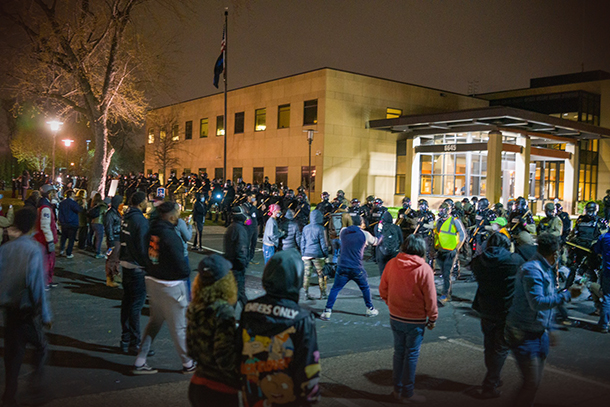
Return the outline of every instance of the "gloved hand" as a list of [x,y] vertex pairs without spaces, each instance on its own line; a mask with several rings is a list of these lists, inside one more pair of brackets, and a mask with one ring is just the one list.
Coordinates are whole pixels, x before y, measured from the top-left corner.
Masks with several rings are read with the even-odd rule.
[[436,321],[428,321],[426,325],[426,328],[429,330],[433,330],[435,327]]
[[55,251],[55,246],[54,242],[49,242],[48,241],[47,246],[48,253],[51,253]]

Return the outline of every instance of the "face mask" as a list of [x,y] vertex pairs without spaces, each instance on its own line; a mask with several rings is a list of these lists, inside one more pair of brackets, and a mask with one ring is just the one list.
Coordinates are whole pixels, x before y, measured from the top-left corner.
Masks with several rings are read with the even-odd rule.
[[201,198],[200,200],[201,202],[205,202],[205,198]]

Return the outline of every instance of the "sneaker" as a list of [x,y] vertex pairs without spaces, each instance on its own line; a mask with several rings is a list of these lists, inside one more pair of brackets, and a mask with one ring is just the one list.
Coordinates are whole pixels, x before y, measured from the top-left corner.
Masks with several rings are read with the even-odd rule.
[[62,250],[62,252],[61,250],[58,256],[61,257],[65,255],[65,251]]
[[193,360],[192,365],[192,366],[188,368],[183,366],[182,370],[182,374],[191,374],[195,372],[197,367],[197,365]]
[[48,284],[47,287],[50,288],[56,288],[58,287],[58,283],[52,282]]
[[106,256],[101,254],[97,254],[96,253],[95,258],[98,259],[106,258]]
[[72,254],[66,256],[67,259],[70,259],[74,258],[74,255]]
[[330,309],[325,309],[325,311],[320,315],[320,319],[324,321],[329,321],[331,317],[332,313],[332,310]]
[[447,302],[451,301],[451,296],[449,295],[442,295],[439,299],[439,301],[443,304],[447,303]]
[[366,310],[366,316],[369,317],[374,317],[378,315],[379,313],[379,311],[373,307]]
[[158,373],[158,370],[150,367],[150,366],[145,363],[144,365],[137,367],[139,366],[134,366],[134,368],[132,372],[134,375],[141,375],[154,374]]
[[607,334],[609,331],[608,327],[599,327],[599,332],[605,334]]

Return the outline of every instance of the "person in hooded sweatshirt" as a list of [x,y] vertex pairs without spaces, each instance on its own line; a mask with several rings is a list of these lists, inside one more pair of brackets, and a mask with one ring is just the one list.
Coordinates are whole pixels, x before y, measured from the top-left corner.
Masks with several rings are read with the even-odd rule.
[[375,252],[378,267],[381,276],[388,261],[395,257],[399,253],[401,245],[403,241],[403,235],[400,226],[393,223],[393,218],[389,211],[385,211],[382,215],[380,221],[375,228],[375,235],[380,238],[383,236],[383,242],[380,244]]
[[318,276],[318,281],[321,295],[320,299],[327,299],[327,279],[323,272],[326,257],[328,256],[328,242],[327,244],[325,229],[323,225],[324,221],[323,214],[319,210],[315,209],[310,212],[310,223],[303,228],[300,246],[301,247],[302,259],[304,263],[304,288],[307,300],[315,299],[309,293],[309,281],[312,268],[314,268]]
[[262,281],[266,294],[248,302],[242,314],[238,334],[241,349],[240,372],[244,404],[249,407],[296,406],[308,406],[320,400],[320,354],[318,349],[314,315],[311,312],[300,307],[298,303],[300,290],[302,286],[304,265],[298,252],[293,249],[281,251],[271,257],[264,269]]
[[283,250],[294,248],[295,249],[300,250],[301,238],[302,234],[297,221],[295,218],[295,212],[291,209],[287,209],[283,220],[281,224],[281,229],[284,233],[284,235],[281,239],[281,246]]
[[472,260],[471,268],[478,284],[478,288],[472,306],[481,316],[481,327],[484,337],[484,356],[487,372],[482,384],[482,390],[478,397],[485,399],[500,397],[499,385],[501,373],[504,363],[509,352],[509,348],[504,337],[506,318],[513,299],[516,272],[525,261],[519,254],[510,252],[511,242],[506,236],[496,231],[488,239],[485,251]]
[[403,403],[412,403],[425,402],[425,397],[414,393],[415,374],[419,353],[425,330],[434,328],[438,317],[437,295],[434,280],[434,272],[425,260],[426,254],[426,243],[423,237],[416,235],[410,235],[405,240],[398,255],[388,262],[381,278],[379,289],[380,295],[388,306],[390,314],[390,322],[394,339],[393,372],[394,398]]
[[226,230],[224,236],[223,245],[224,243],[224,257],[232,263],[232,272],[238,285],[238,302],[242,307],[246,305],[247,300],[245,284],[245,276],[248,264],[250,259],[249,254],[249,249],[250,241],[248,232],[246,228],[249,219],[244,208],[240,205],[232,207],[231,211],[233,220]]

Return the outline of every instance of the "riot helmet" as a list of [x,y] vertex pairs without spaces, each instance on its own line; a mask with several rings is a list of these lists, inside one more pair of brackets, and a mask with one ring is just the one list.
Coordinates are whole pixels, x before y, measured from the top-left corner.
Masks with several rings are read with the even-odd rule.
[[376,198],[374,201],[375,208],[376,207],[381,207],[383,204],[383,200],[380,198]]
[[343,190],[338,190],[337,193],[337,198],[342,199],[344,199],[345,194]]
[[450,198],[448,198],[444,200],[443,203],[448,205],[450,209],[454,209],[453,208],[455,205],[454,201]]
[[473,196],[471,199],[471,203],[475,206],[477,205],[478,199],[476,196]]
[[545,215],[549,218],[555,217],[557,213],[556,206],[551,202],[549,202],[545,204],[544,209]]
[[478,200],[477,205],[477,210],[480,212],[482,212],[489,208],[489,201],[487,198],[483,198],[480,200]]
[[370,195],[366,197],[367,204],[373,204],[373,203],[375,199],[376,198],[372,195]]
[[290,189],[289,188],[286,194],[287,197],[290,198],[294,198],[295,194],[294,195],[294,190]]
[[525,213],[528,209],[528,204],[526,199],[522,197],[518,197],[515,203],[515,210],[521,213]]
[[325,191],[321,195],[322,200],[326,202],[329,200],[329,193]]
[[559,214],[562,212],[563,212],[563,206],[559,202],[555,204],[556,209],[556,213]]
[[596,202],[592,201],[591,201],[587,203],[585,207],[585,214],[591,216],[596,216],[599,209],[599,205]]
[[438,212],[438,216],[441,218],[447,218],[450,212],[450,207],[447,203],[443,202],[440,207]]
[[428,211],[428,207],[429,208],[427,200],[423,199],[420,199],[418,202],[418,208],[419,210],[424,212]]
[[360,201],[356,198],[355,198],[351,200],[351,206],[354,207],[359,207],[360,205]]
[[503,211],[503,204],[498,202],[499,203],[494,204],[494,212],[495,212],[497,216],[501,216]]
[[411,204],[411,202],[410,198],[405,196],[402,200],[402,205],[404,209],[406,209],[410,208]]

